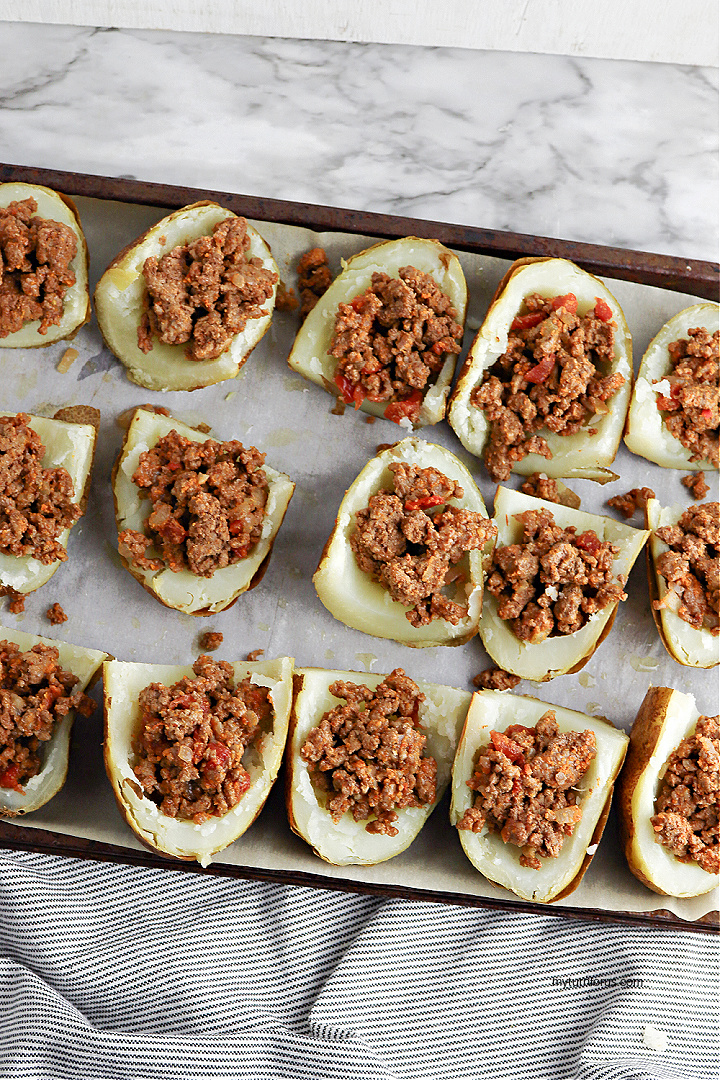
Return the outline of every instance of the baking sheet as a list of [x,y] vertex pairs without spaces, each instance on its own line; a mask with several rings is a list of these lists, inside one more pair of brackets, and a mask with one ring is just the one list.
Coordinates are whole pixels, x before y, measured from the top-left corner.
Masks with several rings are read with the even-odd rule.
[[[102,423],[88,512],[72,532],[68,560],[45,587],[28,598],[24,615],[1,614],[5,625],[105,650],[122,660],[188,664],[199,653],[198,636],[211,627],[225,634],[216,658],[241,659],[251,650],[264,649],[266,658],[294,655],[297,665],[385,672],[402,665],[410,676],[472,690],[471,677],[490,664],[478,638],[460,647],[417,650],[368,636],[339,624],[320,604],[310,580],[344,492],[379,444],[398,439],[398,426],[381,419],[370,425],[362,413],[331,414],[332,397],[289,370],[286,361],[298,324],[297,314],[276,312],[270,329],[236,379],[192,392],[153,393],[129,383],[122,366],[104,347],[94,320],[70,343],[79,354],[66,374],[56,369],[68,346],[62,342],[37,350],[3,350],[2,408],[51,415],[61,406],[86,403],[101,409]],[[238,438],[265,451],[269,465],[288,473],[297,485],[265,579],[231,609],[205,620],[164,609],[120,565],[109,478],[124,433],[118,421],[128,409],[144,403],[161,404],[186,423],[208,422],[220,439]],[[701,712],[718,712],[717,672],[682,668],[665,653],[652,619],[643,558],[631,575],[612,633],[581,672],[541,684],[522,682],[516,692],[534,694],[546,702],[606,716],[628,731],[648,685],[667,685],[695,694]],[[352,882],[422,889],[508,901],[509,893],[486,882],[468,862],[447,819],[447,799],[408,850],[390,862],[369,868],[327,866],[288,828],[279,784],[250,832],[215,858],[223,864],[311,874]],[[100,713],[76,722],[67,785],[49,805],[17,824],[142,850],[118,812],[102,766]],[[645,913],[660,907],[694,921],[718,905],[714,894],[690,900],[656,896],[629,873],[619,847],[615,819],[611,816],[598,852],[578,891],[551,908],[574,907]],[[92,284],[119,250],[166,213],[151,207],[84,198],[77,200],[90,251]],[[663,503],[689,504],[678,471],[664,470],[620,448],[614,468],[622,479],[603,488],[589,481],[570,482],[588,512],[614,514],[604,505],[610,496],[637,486],[651,486]],[[343,233],[315,233],[298,227],[254,222],[271,245],[284,282],[293,285],[296,258],[311,246],[325,246],[335,271],[341,260],[366,247],[371,238]],[[697,299],[644,285],[607,280],[621,303],[634,336],[636,364],[662,322]],[[470,293],[467,346],[508,263],[504,260],[459,252]],[[420,436],[449,448],[474,472],[490,513],[495,486],[445,423],[420,431]],[[70,618],[60,627],[50,627],[43,613],[57,600]]]

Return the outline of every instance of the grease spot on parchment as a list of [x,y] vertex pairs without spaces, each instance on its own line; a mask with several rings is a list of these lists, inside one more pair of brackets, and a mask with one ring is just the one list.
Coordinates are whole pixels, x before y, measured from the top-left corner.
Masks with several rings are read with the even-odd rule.
[[118,364],[117,359],[104,351],[86,360],[78,376],[78,382],[82,380],[99,373],[109,371]]
[[371,653],[367,652],[368,653],[355,653],[355,660],[362,664],[367,672],[372,671],[372,667],[378,661],[378,657]]
[[285,446],[297,441],[300,437],[300,432],[287,428],[279,428],[269,433],[266,438],[266,444],[270,446],[277,447]]
[[591,688],[595,687],[596,683],[594,677],[590,674],[585,672],[581,672],[578,677],[578,680],[581,686],[585,688]]
[[642,657],[630,654],[628,658],[630,664],[635,671],[640,672],[646,672],[655,670],[659,665],[659,660],[653,657]]

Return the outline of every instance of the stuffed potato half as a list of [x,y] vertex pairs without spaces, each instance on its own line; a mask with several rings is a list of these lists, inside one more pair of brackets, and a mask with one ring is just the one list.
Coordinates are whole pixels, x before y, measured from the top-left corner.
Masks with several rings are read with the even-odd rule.
[[43,186],[16,182],[0,184],[0,207],[6,207],[13,202],[20,202],[32,198],[37,202],[36,216],[61,223],[71,230],[76,238],[77,251],[69,266],[75,276],[75,283],[66,290],[63,300],[63,312],[58,324],[50,326],[44,334],[39,334],[40,319],[25,323],[22,328],[0,339],[0,348],[38,348],[63,339],[72,338],[89,319],[91,314],[88,275],[88,249],[75,203],[69,197]]
[[539,902],[551,902],[566,896],[577,888],[592,859],[595,848],[600,841],[609,811],[614,781],[620,770],[628,744],[628,737],[606,720],[548,704],[535,698],[509,694],[503,691],[484,690],[474,694],[453,766],[451,822],[455,826],[473,803],[475,793],[466,785],[473,773],[478,750],[489,743],[491,730],[501,732],[514,723],[532,728],[548,710],[554,711],[560,732],[591,730],[596,738],[597,752],[579,786],[582,817],[571,836],[566,838],[558,857],[542,859],[542,868],[538,870],[520,864],[521,849],[509,843],[505,843],[497,832],[490,832],[486,826],[478,833],[463,829],[457,831],[465,853],[476,868],[489,880],[510,890],[523,899]]
[[[215,225],[236,215],[212,202],[199,202],[183,208],[163,219],[120,253],[103,274],[94,292],[94,302],[100,330],[108,347],[127,368],[129,378],[139,385],[156,390],[193,390],[235,377],[270,325],[277,291],[277,282],[263,315],[248,320],[244,329],[233,337],[228,348],[217,358],[198,361],[187,359],[183,344],[171,345],[155,339],[150,353],[143,352],[138,346],[138,330],[143,312],[146,287],[143,271],[144,262],[149,256],[161,257],[177,246],[182,246],[211,233]],[[250,243],[247,255],[260,259],[266,269],[277,275],[277,268],[269,247],[258,232],[248,224]]]
[[348,810],[336,824],[324,806],[326,796],[315,789],[300,751],[309,734],[325,714],[341,702],[330,693],[330,685],[337,680],[364,684],[373,689],[386,677],[380,674],[332,671],[305,668],[296,670],[296,687],[288,743],[286,786],[287,811],[291,829],[309,843],[319,857],[334,865],[372,865],[395,857],[411,844],[436,806],[449,782],[457,742],[471,699],[470,693],[445,686],[415,680],[425,697],[419,708],[419,720],[427,739],[426,752],[437,761],[437,798],[431,805],[398,809],[397,836],[367,833],[365,820],[355,821]]
[[484,410],[471,404],[471,394],[508,346],[508,337],[511,325],[527,296],[536,293],[549,298],[571,293],[577,297],[579,316],[591,310],[599,297],[608,305],[617,326],[611,372],[623,375],[625,382],[609,401],[609,412],[589,419],[576,434],[564,436],[542,427],[538,433],[545,439],[552,453],[551,460],[532,452],[513,465],[512,472],[526,475],[541,471],[551,477],[582,477],[605,483],[617,477],[606,467],[613,462],[621,439],[632,386],[632,339],[622,309],[603,282],[564,259],[521,259],[513,265],[500,283],[484,320],[471,346],[449,404],[448,420],[466,449],[478,457],[482,457],[490,437],[490,427]]
[[[71,731],[75,712],[71,710],[59,722],[44,749],[42,766],[39,772],[24,783],[22,792],[10,788],[0,787],[0,817],[6,816],[11,817],[22,815],[38,809],[46,803],[62,788],[67,774]],[[0,627],[0,639],[12,642],[24,652],[39,644],[57,648],[59,666],[77,676],[79,681],[74,690],[85,691],[94,679],[108,654],[78,646],[71,643],[30,634],[17,630]]]
[[[464,325],[467,306],[467,287],[459,259],[437,241],[411,237],[376,244],[352,257],[303,322],[288,359],[291,368],[333,394],[338,393],[334,380],[338,361],[329,353],[339,303],[349,303],[370,288],[373,273],[378,272],[397,277],[400,269],[409,265],[431,276],[454,305],[457,323]],[[436,380],[424,393],[416,427],[432,425],[443,419],[457,360],[454,355],[448,355]],[[359,407],[363,412],[382,417],[388,402],[373,402],[365,398]],[[410,427],[410,420],[402,422]]]
[[[269,491],[261,537],[245,559],[215,571],[211,577],[199,577],[186,569],[175,572],[169,569],[146,570],[128,562],[123,556],[123,562],[137,580],[165,606],[196,615],[206,615],[223,610],[231,605],[238,596],[259,582],[294,490],[294,483],[285,475],[265,465],[264,469],[269,482]],[[153,446],[173,429],[188,439],[202,443],[210,436],[169,417],[144,409],[136,409],[113,473],[113,484],[118,532],[128,528],[141,532],[151,509],[149,499],[142,499],[140,490],[132,479],[142,453]]]
[[679,897],[694,897],[718,888],[720,877],[701,868],[696,862],[679,860],[668,847],[658,843],[650,820],[655,813],[655,804],[668,759],[682,741],[694,733],[699,716],[694,697],[666,687],[650,687],[642,703],[630,734],[630,747],[618,784],[618,811],[625,854],[632,873],[649,888],[657,893]]
[[[508,621],[498,617],[498,598],[488,594],[485,599],[479,633],[485,649],[498,666],[522,678],[538,681],[547,681],[559,675],[577,671],[584,666],[611,629],[618,605],[614,603],[590,616],[583,627],[571,634],[551,636],[537,643],[522,641],[516,637]],[[493,519],[498,529],[497,548],[518,543],[522,534],[522,526],[515,516],[527,510],[551,509],[556,524],[564,528],[575,526],[578,533],[592,529],[600,540],[610,541],[621,549],[612,564],[615,574],[622,574],[626,580],[649,535],[648,531],[635,529],[606,517],[591,514],[558,504],[551,504],[501,486],[497,490]]]
[[163,854],[208,865],[212,856],[240,837],[254,821],[264,805],[282,762],[292,701],[293,660],[284,656],[276,660],[231,663],[236,681],[249,676],[254,684],[269,688],[273,708],[272,723],[245,752],[242,765],[250,775],[250,786],[239,802],[222,817],[213,817],[201,824],[167,816],[144,793],[132,770],[133,756],[132,742],[139,723],[138,694],[153,681],[168,685],[193,674],[192,666],[139,664],[114,661],[106,662],[103,671],[105,711],[105,731],[104,754],[106,770],[122,814],[130,827],[145,845]]

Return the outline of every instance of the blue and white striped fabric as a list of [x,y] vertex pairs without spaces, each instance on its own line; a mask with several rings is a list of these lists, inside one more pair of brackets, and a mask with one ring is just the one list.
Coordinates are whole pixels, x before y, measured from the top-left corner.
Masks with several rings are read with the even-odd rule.
[[[10,852],[0,852],[0,1080],[405,1080],[718,1080],[718,938],[703,935],[575,922],[571,920],[365,897]],[[644,1044],[647,1024],[667,1036],[666,1050],[653,1050]]]

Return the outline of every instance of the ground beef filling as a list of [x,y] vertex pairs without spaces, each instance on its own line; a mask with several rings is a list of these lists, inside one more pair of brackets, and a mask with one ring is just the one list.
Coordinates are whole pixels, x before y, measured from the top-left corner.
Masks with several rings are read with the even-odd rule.
[[483,671],[474,676],[472,680],[473,684],[479,689],[489,689],[502,691],[515,688],[521,682],[520,677],[512,674],[501,668],[491,668]]
[[189,360],[198,361],[218,358],[228,347],[233,337],[244,330],[247,322],[267,313],[263,306],[272,295],[278,275],[264,267],[260,258],[247,256],[250,242],[245,218],[232,217],[216,224],[211,235],[200,237],[188,244],[178,246],[159,258],[152,255],[144,261],[143,274],[147,288],[146,307],[138,328],[138,346],[145,354],[152,350],[154,336],[167,345],[188,344],[184,354]]
[[557,857],[567,836],[571,836],[582,815],[582,809],[577,803],[577,788],[596,755],[596,738],[591,730],[560,733],[554,711],[547,711],[533,728],[513,724],[503,732],[491,731],[489,744],[481,749],[468,787],[478,792],[472,807],[466,811],[458,823],[458,828],[478,832],[486,825],[491,832],[499,832],[502,840],[521,849],[520,864],[538,870],[542,868],[541,858]]
[[625,577],[613,574],[613,559],[620,549],[609,542],[600,540],[594,531],[590,530],[577,535],[575,527],[563,528],[555,523],[552,512],[543,510],[529,510],[515,516],[523,525],[522,542],[495,548],[485,588],[498,599],[498,616],[508,621],[516,637],[523,642],[538,643],[550,636],[574,633],[586,624],[591,615],[626,598],[623,588]]
[[681,482],[688,490],[691,496],[694,500],[699,501],[706,497],[710,490],[710,488],[705,479],[705,474],[702,470],[698,472],[691,473],[682,477]]
[[349,541],[359,568],[385,586],[393,599],[409,607],[406,617],[414,627],[424,626],[441,617],[454,625],[467,615],[468,605],[451,599],[441,591],[451,585],[457,595],[465,580],[465,574],[457,565],[467,552],[482,549],[487,541],[496,535],[496,527],[482,514],[448,505],[449,500],[463,498],[463,488],[434,468],[421,468],[413,464],[398,462],[389,465],[394,481],[394,491],[383,489],[370,498],[368,506],[356,513],[356,528]]
[[670,849],[675,856],[685,862],[693,861],[710,874],[720,873],[720,716],[709,717],[701,716],[697,723],[695,733],[682,741],[669,758],[655,806],[656,814],[650,819],[658,842]]
[[623,494],[620,494],[608,499],[608,505],[617,510],[627,519],[631,518],[639,508],[643,510],[646,508],[648,500],[656,498],[654,490],[646,487],[632,489]]
[[79,679],[58,664],[58,649],[38,643],[25,653],[13,642],[2,640],[0,644],[0,787],[22,792],[24,784],[41,770],[43,745],[51,739],[57,725],[72,708],[89,717],[95,709],[94,702],[81,692],[73,692]]
[[460,353],[463,330],[456,320],[457,314],[450,300],[441,290],[432,277],[411,266],[399,269],[397,278],[383,273],[373,273],[371,287],[350,302],[339,304],[329,353],[338,359],[335,380],[344,401],[358,408],[364,399],[374,402],[388,402],[384,416],[398,423],[401,419],[417,420],[424,395],[439,373],[447,355]]
[[368,833],[396,836],[399,830],[394,826],[400,808],[426,806],[436,799],[436,759],[425,755],[426,736],[420,732],[419,707],[424,698],[417,685],[400,669],[396,669],[373,690],[365,685],[339,681],[330,684],[329,693],[347,702],[325,713],[317,727],[312,730],[300,751],[301,758],[308,764],[310,778],[316,789],[327,794],[326,808],[335,823],[349,810],[355,821],[371,819],[365,828]]
[[303,254],[300,258],[297,265],[298,287],[300,294],[300,316],[304,319],[314,307],[319,299],[329,287],[333,279],[327,255],[323,248],[316,247]]
[[250,777],[242,762],[243,755],[260,730],[268,725],[273,712],[268,689],[253,684],[249,677],[235,685],[232,665],[203,655],[192,664],[196,678],[185,677],[169,687],[159,683],[150,684],[139,694],[140,726],[133,740],[133,770],[145,793],[168,816],[201,824],[213,816],[222,816],[238,803],[251,784]]
[[36,216],[37,203],[34,197],[0,208],[0,339],[21,330],[25,323],[40,320],[38,331],[43,336],[50,327],[62,321],[66,290],[75,284],[76,278],[70,266],[77,253],[77,239],[74,231],[65,224]]
[[676,525],[660,527],[655,535],[671,548],[658,557],[656,567],[658,572],[666,581],[668,590],[662,600],[652,601],[655,609],[669,608],[696,629],[706,629],[716,636],[720,631],[719,607],[720,603],[720,503],[714,502],[689,507],[681,516]]
[[718,377],[720,332],[716,331],[711,335],[704,326],[688,330],[688,338],[675,341],[668,346],[672,370],[662,381],[663,393],[657,395],[657,407],[663,414],[663,421],[667,429],[692,454],[690,461],[707,460],[717,468],[719,463],[720,402]]
[[0,416],[0,553],[18,556],[31,556],[45,565],[67,558],[67,552],[58,538],[81,516],[81,510],[73,500],[75,493],[72,479],[64,467],[44,468],[41,463],[45,448],[39,436],[30,426],[30,416],[21,413],[14,416]]
[[625,382],[624,375],[608,372],[614,357],[614,323],[611,309],[604,300],[597,298],[595,307],[582,316],[577,314],[578,300],[573,293],[548,299],[536,294],[524,298],[523,311],[512,321],[506,351],[485,374],[482,383],[471,392],[470,403],[485,411],[490,431],[485,462],[493,481],[508,479],[514,464],[533,452],[549,460],[552,454],[545,439],[535,433],[543,427],[562,436],[576,434],[592,416],[609,412],[607,402]]
[[[210,577],[219,569],[243,560],[260,539],[269,489],[267,477],[262,467],[266,456],[253,447],[246,448],[238,441],[220,442],[210,439],[202,443],[192,441],[173,430],[142,454],[132,480],[151,501],[151,511],[145,523],[145,533],[126,528],[119,536],[120,553],[141,569],[156,570],[167,568],[175,572],[186,569],[199,576]],[[145,551],[151,545],[159,554],[159,558],[147,557]]]

